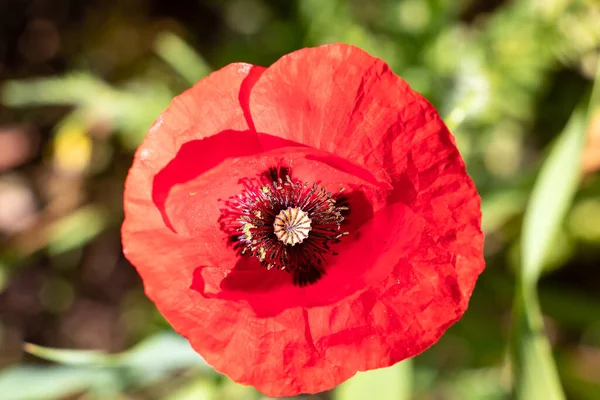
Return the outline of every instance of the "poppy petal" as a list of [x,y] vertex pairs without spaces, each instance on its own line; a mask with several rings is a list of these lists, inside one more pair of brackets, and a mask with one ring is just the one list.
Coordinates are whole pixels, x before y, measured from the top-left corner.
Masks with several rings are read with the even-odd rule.
[[[344,360],[339,369],[362,370],[386,366],[419,353],[435,342],[448,327],[460,317],[466,308],[477,277],[484,267],[479,198],[450,133],[435,110],[423,97],[411,90],[407,83],[392,73],[384,62],[353,46],[336,44],[301,50],[283,57],[265,71],[254,86],[250,100],[250,107],[256,129],[331,153],[369,172],[379,181],[390,182],[393,188],[386,200],[388,204],[403,203],[424,220],[423,234],[407,261],[397,264],[391,277],[382,283],[374,304],[364,309],[349,301],[336,310],[340,322],[321,309],[313,319],[313,310],[308,310],[312,338],[322,345],[320,353],[333,360]],[[347,325],[363,327],[348,332]],[[343,343],[353,337],[354,343]],[[367,291],[362,296],[374,296]]]
[[484,267],[481,250],[483,242],[480,226],[479,197],[456,148],[454,139],[441,120],[436,110],[419,94],[411,90],[408,84],[392,72],[386,63],[356,47],[342,44],[334,44],[299,50],[283,57],[267,69],[256,82],[250,97],[250,109],[256,129],[277,136],[331,153],[369,172],[379,181],[392,183],[393,189],[387,200],[388,203],[402,202],[430,221],[435,242],[444,239],[452,254],[476,256],[476,263],[461,258],[457,265],[461,289],[468,298],[478,274]]
[[[147,294],[179,333],[183,334],[211,365],[238,382],[251,384],[269,396],[285,396],[327,390],[361,370],[384,367],[417,354],[436,342],[446,329],[463,315],[478,275],[484,267],[480,223],[479,198],[450,134],[433,107],[379,60],[354,47],[338,44],[303,50],[285,56],[267,69],[240,64],[226,67],[198,83],[192,90],[179,96],[155,124],[139,150],[126,183],[123,234],[124,252],[143,278]],[[299,179],[314,181],[333,191],[343,186],[349,188],[350,215],[344,228],[352,231],[339,245],[339,256],[330,257],[326,276],[308,287],[294,287],[285,271],[265,271],[255,258],[237,257],[219,226],[220,202],[240,192],[240,180],[257,176],[274,163],[291,161]]]

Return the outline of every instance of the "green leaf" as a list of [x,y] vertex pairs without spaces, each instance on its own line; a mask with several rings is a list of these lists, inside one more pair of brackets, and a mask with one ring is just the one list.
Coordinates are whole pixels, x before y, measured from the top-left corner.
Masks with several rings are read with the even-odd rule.
[[512,334],[512,340],[514,385],[515,399],[520,400],[540,399],[547,400],[561,400],[565,398],[552,355],[551,347],[544,331],[543,321],[535,289],[523,289],[516,294],[514,313],[514,328]]
[[0,101],[10,107],[28,107],[46,105],[75,105],[85,116],[90,125],[110,121],[119,132],[123,144],[130,149],[135,149],[143,138],[148,128],[169,103],[173,96],[171,90],[163,83],[134,81],[129,82],[121,89],[109,85],[97,77],[86,73],[71,73],[66,75],[57,77],[9,81],[4,85],[0,94]]
[[72,73],[67,75],[56,77],[9,81],[5,83],[0,98],[3,104],[10,107],[27,107],[43,105],[75,105],[84,106],[93,103],[108,103],[114,100],[115,96],[113,89],[105,83],[93,76],[83,73]]
[[521,277],[525,283],[531,284],[537,281],[544,265],[544,258],[549,251],[553,238],[556,234],[571,204],[578,185],[581,167],[580,162],[583,147],[586,117],[584,110],[580,108],[574,112],[565,129],[558,139],[543,166],[535,183],[523,222],[522,245],[522,262]]
[[491,233],[501,228],[508,220],[521,212],[524,206],[526,198],[526,194],[523,190],[517,189],[511,190],[502,190],[482,197],[481,210],[482,208],[482,230],[487,234]]
[[521,265],[514,309],[514,324],[511,346],[513,353],[513,369],[515,381],[515,397],[519,400],[539,399],[550,400],[561,400],[565,398],[552,355],[550,344],[544,333],[544,324],[537,293],[537,282],[544,265],[545,257],[550,253],[553,238],[559,229],[573,200],[579,181],[586,123],[600,104],[600,64],[598,64],[594,87],[588,109],[580,107],[573,113],[567,125],[554,145],[537,178],[526,212],[523,223]]
[[[151,337],[129,350],[118,354],[107,354],[102,351],[58,349],[26,344],[24,350],[43,359],[64,364],[63,366],[28,367],[20,367],[9,373],[0,375],[0,399],[5,400],[4,394],[16,391],[14,399],[24,400],[31,399],[52,399],[75,393],[85,392],[103,399],[113,397],[127,387],[143,386],[166,378],[175,371],[194,368],[213,371],[191,347],[186,339],[172,332],[162,332]],[[27,388],[27,379],[37,384],[32,388]]]
[[452,373],[447,380],[437,386],[442,387],[444,395],[447,395],[449,399],[472,400],[499,400],[506,399],[508,394],[502,378],[503,372],[502,368],[497,367],[495,368],[488,368],[459,370]]
[[521,265],[518,290],[516,294],[514,313],[515,327],[512,334],[513,370],[515,377],[515,397],[519,400],[537,399],[552,400],[561,400],[565,398],[552,355],[550,344],[544,333],[544,325],[537,293],[537,282],[544,265],[545,258],[550,252],[553,238],[558,231],[574,198],[579,180],[581,167],[580,163],[587,118],[591,116],[600,102],[600,63],[587,115],[583,107],[579,107],[572,115],[566,127],[554,145],[540,172],[532,193],[523,222]]
[[94,205],[88,205],[57,221],[50,226],[48,231],[49,239],[49,252],[52,254],[58,254],[83,246],[105,229],[109,221],[109,214],[107,210],[100,206]]
[[127,368],[135,376],[136,380],[146,383],[159,379],[176,370],[190,368],[201,368],[205,370],[211,370],[201,356],[192,349],[188,341],[184,338],[172,332],[166,333],[159,333],[147,339],[133,348],[123,353],[119,354],[117,364],[121,367]]
[[30,344],[25,344],[25,350],[31,354],[46,360],[68,365],[89,368],[106,368],[125,373],[130,383],[145,384],[164,378],[171,373],[181,369],[198,368],[213,371],[191,347],[186,339],[172,332],[163,332],[150,337],[131,349],[118,354],[107,354],[103,352],[90,350],[76,350],[51,348]]
[[354,377],[337,387],[334,392],[334,400],[362,400],[371,398],[381,400],[401,400],[410,399],[411,395],[412,377],[412,359],[407,359],[391,367],[364,372],[357,373]]
[[102,352],[93,350],[78,350],[62,349],[39,346],[31,343],[26,343],[24,346],[24,350],[29,353],[43,359],[67,365],[84,365],[88,366],[93,365],[105,365],[110,364],[110,356]]
[[531,195],[524,219],[522,236],[521,267],[519,274],[519,283],[515,301],[514,318],[515,327],[512,336],[512,344],[515,380],[515,394],[517,399],[526,400],[530,399],[561,400],[565,398],[552,355],[551,347],[544,332],[544,324],[537,294],[537,282],[544,266],[545,257],[550,253],[552,242],[571,204],[579,182],[581,153],[583,148],[586,118],[584,108],[578,108],[573,114],[563,132],[555,143],[538,176]]
[[155,42],[155,52],[191,85],[195,84],[199,80],[208,75],[212,69],[202,57],[191,47],[183,40],[179,37],[169,32],[164,32],[158,36]]
[[197,378],[181,386],[174,392],[169,394],[164,400],[213,400],[216,396],[217,388],[215,384],[203,378]]
[[114,383],[112,375],[107,371],[92,369],[83,369],[61,366],[38,367],[34,366],[18,366],[4,370],[0,375],[0,393],[3,400],[48,400],[60,398],[70,395],[86,392],[91,389],[109,386]]

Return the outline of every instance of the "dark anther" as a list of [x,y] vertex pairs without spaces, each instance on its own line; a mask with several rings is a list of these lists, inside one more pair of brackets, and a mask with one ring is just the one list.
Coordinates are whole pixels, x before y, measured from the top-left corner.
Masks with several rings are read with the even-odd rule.
[[282,181],[286,181],[288,177],[291,178],[291,168],[283,166],[277,167],[272,167],[267,170],[264,174],[268,181],[269,182],[277,182],[281,179]]

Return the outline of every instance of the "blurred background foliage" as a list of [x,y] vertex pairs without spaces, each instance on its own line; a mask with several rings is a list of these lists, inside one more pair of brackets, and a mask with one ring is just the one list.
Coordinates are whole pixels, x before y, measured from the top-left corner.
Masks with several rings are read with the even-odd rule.
[[338,41],[354,44],[383,59],[439,109],[453,132],[483,199],[487,267],[478,284],[467,313],[434,347],[414,359],[384,370],[361,373],[335,390],[310,397],[316,399],[457,399],[600,399],[600,111],[600,89],[591,97],[600,51],[600,3],[594,0],[208,0],[189,1],[131,0],[88,2],[67,0],[2,0],[0,4],[0,394],[2,400],[43,399],[265,399],[261,394],[215,373],[169,327],[145,296],[139,278],[121,254],[119,228],[122,218],[122,187],[134,150],[155,118],[173,97],[210,72],[236,60],[267,66],[284,54],[303,47]]

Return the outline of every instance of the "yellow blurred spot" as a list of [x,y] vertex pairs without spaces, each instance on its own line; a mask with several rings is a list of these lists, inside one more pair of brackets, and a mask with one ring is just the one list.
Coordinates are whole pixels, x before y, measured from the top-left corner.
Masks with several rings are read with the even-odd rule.
[[573,236],[581,240],[591,242],[600,242],[600,200],[594,198],[590,198],[581,201],[574,206],[569,219],[568,225]]
[[70,123],[60,128],[54,139],[53,148],[53,162],[56,168],[62,172],[70,174],[77,174],[87,169],[90,164],[92,153],[92,142],[90,138],[86,133],[83,126],[75,123]]

